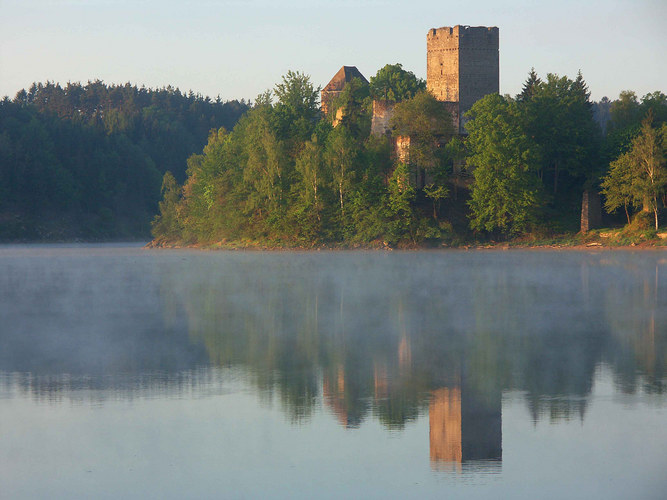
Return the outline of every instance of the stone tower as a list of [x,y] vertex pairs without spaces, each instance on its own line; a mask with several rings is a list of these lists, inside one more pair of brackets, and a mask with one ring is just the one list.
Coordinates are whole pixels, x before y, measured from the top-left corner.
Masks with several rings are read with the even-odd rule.
[[447,103],[453,115],[455,126],[460,133],[464,133],[464,113],[468,111],[477,100],[489,94],[499,92],[499,31],[497,27],[474,27],[457,25],[453,27],[445,27],[429,30],[427,37],[427,89],[439,100]]

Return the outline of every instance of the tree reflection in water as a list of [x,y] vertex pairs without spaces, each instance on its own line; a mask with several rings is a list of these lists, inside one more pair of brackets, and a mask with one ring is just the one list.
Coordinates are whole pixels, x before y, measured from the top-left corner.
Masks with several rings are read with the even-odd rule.
[[[70,277],[63,286],[38,291],[20,283],[39,282],[34,266],[18,269],[2,278],[4,313],[16,331],[32,328],[20,306],[38,300],[46,310],[55,296],[83,302],[83,313],[53,313],[49,324],[67,344],[40,345],[39,332],[24,340],[5,327],[0,332],[5,348],[0,356],[0,371],[32,373],[17,382],[30,392],[56,394],[72,382],[61,374],[78,374],[88,388],[127,384],[125,390],[157,384],[192,386],[208,374],[203,365],[241,370],[263,397],[278,400],[293,423],[306,422],[322,403],[346,429],[358,427],[370,416],[390,429],[400,429],[421,415],[429,414],[431,462],[434,468],[497,467],[502,456],[502,396],[505,391],[522,391],[534,420],[583,418],[599,364],[611,366],[619,391],[663,393],[667,347],[666,259],[659,253],[425,252],[399,253],[198,253],[182,262],[175,256],[151,267],[151,273],[139,279],[133,270],[119,266],[111,270],[120,276],[118,289],[100,291]],[[126,314],[98,334],[100,318],[90,312],[110,293]],[[92,337],[105,348],[96,350],[95,362],[86,362]]]
[[310,416],[319,394],[343,427],[357,428],[370,413],[390,429],[399,429],[419,415],[429,412],[432,462],[436,464],[501,459],[501,401],[503,391],[522,390],[534,420],[584,418],[596,369],[601,362],[611,365],[624,390],[631,390],[641,380],[648,392],[662,392],[666,346],[665,315],[667,310],[660,273],[665,261],[653,254],[631,258],[626,255],[572,253],[551,255],[519,253],[329,254],[231,255],[233,263],[213,273],[205,266],[195,280],[172,272],[165,273],[164,293],[175,296],[188,312],[191,339],[204,344],[212,362],[223,366],[241,364],[251,372],[258,387],[278,393],[286,411],[295,422]]

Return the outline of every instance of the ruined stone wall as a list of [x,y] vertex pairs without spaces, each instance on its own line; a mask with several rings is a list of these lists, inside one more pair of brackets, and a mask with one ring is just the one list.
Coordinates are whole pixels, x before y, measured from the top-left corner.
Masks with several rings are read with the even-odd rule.
[[600,197],[597,191],[589,190],[583,191],[582,200],[581,223],[580,230],[584,233],[589,231],[589,230],[601,227],[601,220],[602,214]]
[[371,134],[379,137],[385,135],[390,134],[391,132],[390,122],[394,111],[395,103],[387,100],[373,100],[372,118],[371,127]]
[[339,107],[336,111],[336,113],[333,119],[332,124],[334,128],[341,124],[345,115],[345,108],[343,107]]
[[332,91],[322,90],[321,93],[321,106],[322,112],[327,116],[331,110],[331,107],[334,101],[342,92],[341,90],[336,91]]
[[397,136],[394,140],[394,145],[396,157],[399,163],[409,164],[410,159],[409,158],[410,140],[410,136]]

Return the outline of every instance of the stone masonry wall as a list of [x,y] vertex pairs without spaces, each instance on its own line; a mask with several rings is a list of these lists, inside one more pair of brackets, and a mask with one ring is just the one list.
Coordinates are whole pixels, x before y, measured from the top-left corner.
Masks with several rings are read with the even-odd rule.
[[438,100],[459,102],[459,26],[451,28],[447,27],[429,30],[427,37],[427,88]]
[[601,225],[601,202],[599,194],[593,190],[587,190],[583,192],[582,199],[581,224],[580,228],[581,232],[585,233],[592,229],[599,228]]
[[456,26],[431,29],[427,35],[427,89],[439,100],[446,102],[457,103],[456,117],[457,127],[460,133],[464,133],[464,123],[463,116],[477,100],[488,94],[499,92],[499,30],[495,27],[481,27]]
[[373,100],[371,132],[374,136],[380,136],[392,133],[391,132],[390,127],[390,121],[393,115],[395,103],[387,100]]
[[459,35],[460,51],[460,59],[459,63],[460,75],[459,84],[460,88],[459,111],[461,118],[461,126],[465,124],[464,114],[469,110],[476,101],[487,95],[499,92],[499,33],[498,28],[472,27],[461,30]]

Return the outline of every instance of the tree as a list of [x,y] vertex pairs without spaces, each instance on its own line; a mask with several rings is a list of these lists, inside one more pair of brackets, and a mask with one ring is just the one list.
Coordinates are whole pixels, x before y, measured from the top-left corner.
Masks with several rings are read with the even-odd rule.
[[657,128],[667,121],[667,96],[658,91],[647,94],[639,101],[635,93],[631,91],[622,91],[617,100],[610,103],[610,113],[602,155],[606,165],[631,149],[633,139],[639,135],[643,119],[650,114],[653,118],[653,125]]
[[422,173],[426,172],[438,176],[444,165],[444,148],[440,147],[447,142],[454,134],[454,129],[451,115],[445,107],[428,92],[424,91],[418,93],[412,98],[397,104],[391,122],[394,136],[409,137],[408,160],[409,165],[418,177],[423,177]]
[[278,138],[271,124],[271,108],[259,108],[248,113],[244,131],[244,143],[245,163],[243,169],[243,181],[248,190],[248,197],[246,206],[249,213],[256,213],[261,216],[270,213],[274,215],[276,210],[282,205],[283,201],[286,161],[283,143]]
[[[549,187],[555,198],[559,193],[559,186],[562,180],[568,181],[566,193],[576,191],[575,187],[579,186],[596,176],[596,160],[599,148],[600,129],[594,119],[587,87],[580,72],[575,81],[553,74],[547,74],[547,80],[535,84],[532,89],[530,99],[518,99],[524,112],[521,120],[528,136],[532,137],[541,150],[541,164],[540,175],[545,185]],[[562,179],[562,174],[566,174],[566,178]],[[550,171],[551,177],[546,176]]]
[[337,192],[340,209],[341,220],[345,225],[345,198],[354,174],[354,169],[358,155],[358,147],[351,133],[345,125],[339,125],[331,131],[328,138],[325,153],[325,157],[333,184],[334,191]]
[[606,95],[599,101],[593,103],[593,112],[594,118],[602,130],[603,134],[606,134],[609,122],[611,118],[611,105],[612,103]]
[[538,155],[537,146],[525,133],[521,127],[521,112],[516,101],[494,94],[485,97],[474,104],[468,115],[470,119],[467,125],[469,135],[467,143],[470,153],[468,163],[474,167],[473,173],[475,180],[472,189],[469,205],[472,211],[470,224],[473,229],[499,232],[509,235],[520,233],[529,229],[536,223],[541,202],[541,185],[537,176]]
[[424,192],[426,197],[432,200],[433,208],[433,216],[434,220],[437,220],[437,214],[436,205],[439,204],[441,200],[445,199],[448,195],[448,190],[446,186],[442,185],[437,185],[433,183],[424,186]]
[[635,173],[633,182],[637,198],[642,198],[644,210],[653,212],[656,232],[658,228],[658,201],[665,192],[667,185],[667,172],[665,161],[664,141],[666,134],[667,128],[664,124],[660,132],[651,126],[652,117],[650,116],[643,122],[640,135],[633,142],[630,157],[631,165]]
[[660,198],[664,195],[667,189],[667,172],[666,153],[667,125],[663,124],[659,130],[652,127],[652,118],[650,114],[642,123],[640,134],[633,140],[631,149],[622,155],[610,165],[610,171],[603,183],[603,193],[607,196],[606,207],[608,211],[612,211],[621,206],[621,202],[626,208],[627,215],[627,205],[642,206],[644,211],[653,213],[654,217],[655,229],[659,229],[658,214]]
[[313,135],[312,140],[305,143],[304,147],[296,161],[295,170],[299,180],[293,184],[293,188],[297,194],[293,208],[299,219],[297,231],[306,233],[311,241],[317,238],[321,221],[321,214],[323,207],[321,189],[324,183],[324,170],[323,147],[319,144],[317,136]]
[[628,209],[634,202],[632,177],[633,175],[629,154],[625,153],[610,164],[610,169],[607,175],[601,184],[602,193],[605,197],[605,208],[608,213],[612,213],[622,206],[624,208],[628,224],[630,223],[630,215]]
[[445,146],[444,151],[445,161],[452,166],[452,177],[454,189],[454,199],[458,200],[458,184],[462,181],[464,174],[465,161],[467,154],[464,139],[460,136],[454,136]]
[[415,241],[415,236],[411,230],[414,225],[414,215],[412,205],[416,196],[416,191],[411,185],[409,179],[409,169],[407,165],[403,163],[399,163],[395,169],[389,181],[389,207],[391,212],[395,218],[395,232],[399,237],[406,233],[410,234],[411,238]]
[[522,92],[517,96],[517,100],[523,102],[531,100],[537,92],[538,88],[542,81],[536,73],[534,68],[531,68],[529,75],[522,89]]
[[639,103],[635,92],[626,90],[621,92],[618,99],[612,102],[610,112],[611,116],[610,125],[610,130],[621,130],[638,125],[641,119]]
[[278,101],[275,106],[275,116],[277,120],[277,130],[281,139],[289,143],[287,148],[294,157],[304,142],[309,139],[319,118],[319,101],[320,87],[315,88],[311,82],[309,76],[299,72],[288,71],[282,78],[282,82],[275,85],[274,93]]
[[162,195],[162,199],[159,203],[159,215],[156,215],[152,224],[152,232],[154,236],[169,240],[178,239],[181,233],[182,228],[178,216],[178,207],[181,196],[181,189],[171,172],[167,171],[164,175],[161,189]]
[[303,149],[296,162],[296,171],[300,176],[304,188],[303,193],[303,198],[317,207],[319,205],[318,190],[323,181],[323,168],[322,149],[317,142],[317,137],[313,137],[314,141],[309,141],[305,144]]
[[659,91],[655,91],[642,96],[640,107],[641,116],[648,116],[650,112],[653,119],[653,125],[658,127],[667,121],[667,95]]
[[401,64],[387,64],[377,72],[375,76],[370,78],[370,92],[373,99],[380,99],[393,102],[399,102],[413,97],[418,93],[423,91],[427,88],[425,81],[417,77],[411,72],[403,69]]
[[372,103],[369,93],[369,85],[365,82],[358,78],[354,78],[345,85],[341,93],[335,98],[331,104],[331,111],[330,116],[348,129],[354,138],[359,141],[363,141],[368,137],[370,133],[372,109]]
[[309,76],[299,72],[290,71],[282,77],[282,82],[275,85],[274,93],[278,100],[277,107],[284,107],[291,115],[311,119],[316,119],[319,106],[319,99],[320,87],[314,88]]

